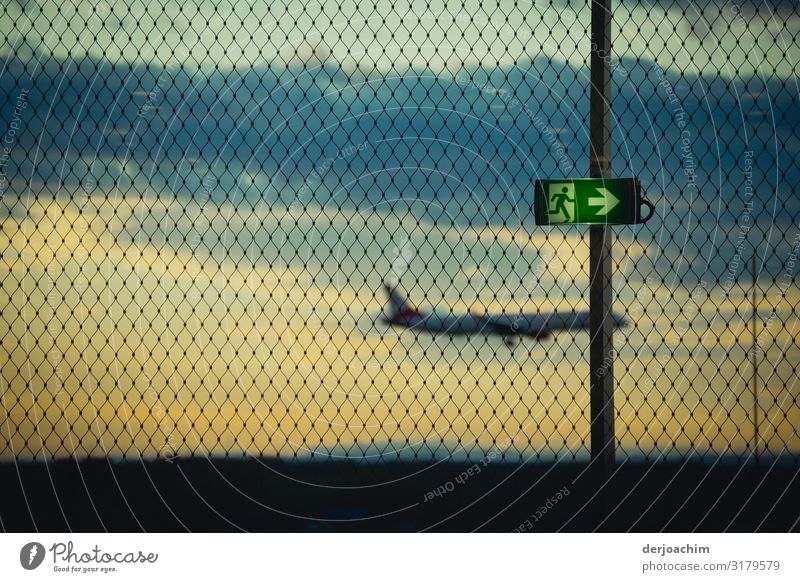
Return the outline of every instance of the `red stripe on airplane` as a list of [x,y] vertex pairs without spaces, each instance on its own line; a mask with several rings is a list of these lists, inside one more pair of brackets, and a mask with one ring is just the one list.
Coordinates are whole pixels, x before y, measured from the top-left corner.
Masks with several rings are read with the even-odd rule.
[[392,318],[393,321],[405,320],[414,317],[423,315],[419,311],[412,309],[405,309],[398,312],[393,315]]

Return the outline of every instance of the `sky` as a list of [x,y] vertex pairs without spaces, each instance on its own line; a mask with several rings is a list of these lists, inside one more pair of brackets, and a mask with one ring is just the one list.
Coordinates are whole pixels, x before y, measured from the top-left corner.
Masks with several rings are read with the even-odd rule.
[[[588,453],[587,333],[565,334],[510,350],[497,338],[436,338],[386,330],[377,323],[385,302],[379,289],[390,273],[416,304],[486,312],[585,308],[588,277],[586,231],[531,228],[531,179],[560,171],[556,151],[562,146],[576,176],[585,169],[587,10],[583,3],[483,4],[470,21],[459,2],[378,3],[367,22],[362,3],[76,2],[31,0],[6,3],[0,23],[0,54],[10,60],[0,74],[4,97],[0,119],[9,122],[23,82],[32,84],[12,160],[20,170],[4,185],[0,237],[3,337],[0,455],[37,456],[238,453],[309,457],[480,459],[500,447],[506,460],[586,457]],[[779,287],[800,248],[797,221],[797,108],[798,15],[745,3],[642,3],[617,3],[615,53],[630,75],[615,73],[616,165],[643,178],[658,211],[644,228],[618,228],[615,240],[616,307],[632,324],[616,334],[618,431],[622,450],[642,456],[746,454],[750,443],[750,244],[762,251],[761,406],[770,423],[763,437],[772,452],[799,451],[795,364],[800,361],[796,286]],[[759,207],[748,212],[744,187],[750,170]],[[335,70],[357,79],[378,72],[378,83],[345,84]],[[755,222],[741,253],[742,217]],[[736,286],[722,285],[734,260]],[[464,76],[464,67],[475,69],[482,86]],[[35,52],[39,68],[22,66]],[[366,147],[339,156],[346,144]],[[517,61],[531,68],[509,72]]]
[[[386,302],[379,289],[387,273],[397,277],[413,303],[425,308],[500,312],[583,309],[588,281],[586,238],[566,230],[527,232],[505,228],[436,226],[387,209],[347,210],[308,205],[290,213],[266,205],[253,209],[99,190],[88,197],[43,191],[36,197],[21,197],[0,232],[0,277],[10,298],[0,312],[10,332],[1,339],[4,351],[0,444],[5,458],[182,456],[195,455],[269,455],[291,460],[355,458],[366,462],[441,459],[505,462],[585,459],[588,454],[588,333],[564,331],[542,342],[524,341],[512,351],[497,337],[449,338],[389,329],[379,321]],[[666,286],[657,282],[623,282],[635,250],[618,239],[615,245],[615,308],[630,324],[615,333],[617,432],[623,457],[714,459],[721,454],[747,455],[752,442],[748,289],[736,286],[724,296],[718,286]],[[795,364],[800,360],[797,288],[763,288],[763,308],[774,305],[776,317],[765,315],[759,325],[762,440],[771,453],[799,451]],[[495,271],[504,261],[526,273],[522,287],[512,287]]]
[[[471,0],[380,0],[367,3],[351,0],[267,2],[260,0],[201,0],[185,2],[174,0],[133,0],[129,2],[34,0],[6,2],[7,15],[0,22],[0,55],[15,49],[48,51],[60,58],[104,57],[113,62],[177,64],[204,69],[259,66],[276,63],[336,62],[344,71],[376,69],[382,71],[427,68],[436,73],[483,65],[513,67],[516,60],[530,58],[532,51],[580,68],[584,63],[588,34],[589,11],[585,3],[567,0],[544,2],[500,0],[478,3]],[[621,2],[616,4],[614,53],[617,58],[638,58],[656,61],[666,68],[693,73],[711,72],[727,77],[753,74],[762,62],[772,66],[777,77],[789,79],[800,54],[800,47],[792,40],[800,30],[800,16],[782,4],[716,1],[706,2]],[[673,56],[664,54],[663,43],[668,39]]]

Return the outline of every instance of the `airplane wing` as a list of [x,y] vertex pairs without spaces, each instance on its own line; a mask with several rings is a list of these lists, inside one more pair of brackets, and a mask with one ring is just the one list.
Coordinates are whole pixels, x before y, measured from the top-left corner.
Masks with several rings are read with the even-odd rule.
[[530,322],[523,319],[506,316],[500,318],[489,316],[484,316],[485,323],[497,334],[509,337],[514,336],[527,336],[536,339],[544,339],[550,335],[550,330],[542,326],[531,325]]

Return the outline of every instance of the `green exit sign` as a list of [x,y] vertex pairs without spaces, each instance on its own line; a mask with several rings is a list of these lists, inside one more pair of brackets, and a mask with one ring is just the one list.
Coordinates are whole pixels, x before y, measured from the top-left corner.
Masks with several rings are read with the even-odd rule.
[[[535,184],[535,216],[537,225],[580,224],[631,224],[644,223],[652,216],[654,208],[652,204],[641,197],[641,186],[639,181],[633,178],[590,179],[554,180],[538,180]],[[642,206],[647,207],[649,211],[644,217],[641,212]]]

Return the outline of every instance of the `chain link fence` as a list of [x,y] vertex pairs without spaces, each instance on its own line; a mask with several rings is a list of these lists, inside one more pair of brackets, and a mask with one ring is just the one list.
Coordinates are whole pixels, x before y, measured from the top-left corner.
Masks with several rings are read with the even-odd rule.
[[[4,460],[101,457],[267,456],[306,461],[350,459],[362,462],[452,460],[511,462],[587,459],[589,450],[589,333],[577,328],[529,338],[482,324],[476,334],[434,333],[389,324],[385,283],[407,298],[410,311],[460,314],[482,323],[535,314],[574,323],[588,306],[588,232],[586,227],[536,227],[532,216],[535,179],[588,176],[590,4],[584,1],[344,0],[314,2],[133,0],[127,3],[15,0],[0,6],[0,128],[2,134],[0,305],[0,457]],[[638,177],[657,210],[648,224],[614,228],[614,307],[626,323],[614,333],[617,459],[799,460],[797,269],[800,157],[797,68],[800,15],[793,2],[616,1],[613,14],[613,175]]]

